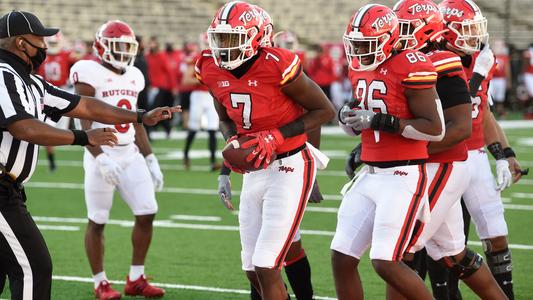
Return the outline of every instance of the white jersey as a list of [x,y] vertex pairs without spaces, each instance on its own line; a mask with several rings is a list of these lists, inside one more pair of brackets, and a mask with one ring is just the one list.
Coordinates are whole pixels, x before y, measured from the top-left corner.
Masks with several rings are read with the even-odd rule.
[[[70,70],[70,79],[73,84],[80,83],[84,83],[92,86],[95,90],[95,98],[105,102],[110,105],[116,106],[135,111],[137,108],[137,101],[139,92],[143,90],[145,85],[145,80],[140,70],[133,66],[128,67],[123,74],[117,74],[103,66],[98,62],[90,60],[82,60],[75,63]],[[118,124],[114,126],[117,131],[118,145],[124,145],[129,144],[135,140],[135,130],[131,123],[127,124]],[[109,127],[110,125],[96,122],[92,122],[92,128],[96,128]]]

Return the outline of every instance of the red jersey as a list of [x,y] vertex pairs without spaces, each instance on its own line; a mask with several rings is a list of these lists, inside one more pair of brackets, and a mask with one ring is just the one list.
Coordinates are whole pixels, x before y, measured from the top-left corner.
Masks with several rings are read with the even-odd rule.
[[155,53],[151,53],[146,55],[146,59],[148,66],[148,72],[150,83],[153,88],[157,88],[169,91],[171,91],[177,88],[177,81],[176,76],[172,67],[171,60],[168,55],[164,52],[159,52]]
[[307,72],[311,78],[320,86],[328,86],[337,80],[337,74],[334,61],[329,54],[325,53],[321,55],[312,59],[309,66]]
[[[488,107],[488,89],[490,81],[492,78],[496,64],[493,65],[487,76],[482,82],[476,95],[476,97],[472,98],[472,133],[466,142],[469,150],[473,150],[481,148],[485,146],[484,135],[484,128],[483,123],[484,115]],[[472,78],[475,62],[480,52],[477,52],[471,56],[472,58],[469,67],[463,66],[468,82]]]
[[[282,87],[296,80],[302,73],[302,67],[298,56],[286,49],[272,47],[267,48],[261,48],[255,61],[246,73],[240,78],[236,78],[232,73],[217,66],[214,61],[210,50],[204,50],[195,67],[196,77],[207,86],[217,101],[226,108],[227,114],[236,125],[239,135],[277,128],[281,127],[297,119],[304,113],[304,109],[281,91]],[[304,144],[307,139],[306,133],[294,137],[286,138],[284,143],[277,149],[276,153],[283,153],[294,149]]]
[[502,55],[496,55],[496,67],[493,76],[495,78],[507,78],[507,71],[510,63],[510,59],[508,55],[504,54],[500,54]]
[[528,73],[533,73],[533,47],[530,47],[530,48],[524,51],[524,57],[526,61],[526,68],[525,72]]
[[[459,56],[450,51],[436,50],[438,51],[433,51],[427,54],[433,64],[438,75],[438,80],[445,77],[459,77],[464,80],[466,85],[468,86],[468,82]],[[468,149],[465,141],[462,141],[454,146],[442,152],[431,154],[429,157],[428,162],[446,163],[456,161],[463,161],[467,159],[468,155]],[[441,98],[442,104],[444,110],[450,107],[445,101],[447,100]]]
[[[425,89],[434,87],[437,79],[437,74],[429,58],[421,52],[411,50],[407,50],[394,55],[372,71],[349,71],[349,78],[352,84],[356,99],[360,99],[360,108],[388,114],[404,119],[410,119],[414,117],[410,112],[405,94],[405,89]],[[362,160],[366,162],[372,162],[395,161],[425,159],[428,157],[427,148],[428,142],[405,138],[401,135],[367,129],[362,131]]]
[[55,86],[60,87],[65,87],[68,83],[70,68],[73,63],[70,52],[62,51],[56,54],[48,54],[45,60],[39,68],[37,72],[44,79]]
[[[202,84],[198,84],[200,85],[195,85],[191,87],[191,90],[200,91],[209,91],[209,89],[206,85]],[[196,62],[200,59],[202,54],[200,53],[196,55],[195,55],[193,59],[189,60],[187,63],[188,67],[192,66],[194,67]],[[196,75],[191,75],[194,76]]]

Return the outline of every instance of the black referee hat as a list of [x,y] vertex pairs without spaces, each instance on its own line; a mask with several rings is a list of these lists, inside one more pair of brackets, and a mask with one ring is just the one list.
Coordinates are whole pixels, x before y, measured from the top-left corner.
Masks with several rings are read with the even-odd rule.
[[54,28],[48,28],[44,27],[40,20],[33,14],[29,12],[19,11],[12,11],[0,17],[0,38],[6,38],[26,34],[32,34],[38,36],[52,36],[56,34],[60,29]]

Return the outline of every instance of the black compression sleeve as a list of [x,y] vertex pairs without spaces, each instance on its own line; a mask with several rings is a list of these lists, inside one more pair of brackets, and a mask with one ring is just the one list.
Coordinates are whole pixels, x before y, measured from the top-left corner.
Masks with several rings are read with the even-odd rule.
[[461,77],[457,76],[451,77],[442,77],[437,80],[436,88],[444,110],[451,107],[463,104],[470,104],[471,100],[467,85],[465,81]]
[[470,95],[473,97],[475,97],[483,80],[485,79],[484,77],[477,73],[473,73],[472,77],[469,82]]
[[293,137],[305,133],[305,125],[302,119],[300,118],[280,128],[279,129],[284,138]]

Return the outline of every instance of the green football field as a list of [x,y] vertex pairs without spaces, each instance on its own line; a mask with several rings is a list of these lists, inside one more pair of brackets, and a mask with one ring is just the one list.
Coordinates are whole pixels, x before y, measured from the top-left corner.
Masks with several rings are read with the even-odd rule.
[[[216,194],[217,174],[208,171],[206,139],[201,137],[195,141],[192,171],[185,171],[182,166],[181,155],[183,147],[183,139],[155,140],[153,146],[165,174],[165,190],[157,195],[159,207],[153,240],[146,264],[147,275],[167,290],[166,299],[248,299],[248,283],[240,267],[240,246],[236,214],[228,211],[222,206]],[[93,299],[91,274],[84,250],[84,233],[87,224],[83,188],[82,147],[59,147],[56,153],[59,168],[55,173],[49,173],[43,148],[38,167],[31,181],[27,186],[28,205],[47,242],[54,264],[53,299]],[[302,241],[311,263],[314,289],[318,299],[330,299],[335,297],[330,261],[329,246],[336,226],[336,209],[340,204],[340,190],[347,180],[344,174],[344,158],[357,142],[353,139],[341,135],[323,134],[322,148],[332,159],[327,170],[319,172],[318,177],[322,192],[327,199],[319,204],[310,204],[302,223]],[[518,299],[533,299],[533,235],[530,231],[533,227],[533,174],[503,193],[513,258],[515,293]],[[128,208],[116,193],[109,223],[105,229],[106,245],[105,270],[117,289],[121,290],[129,268],[131,255],[130,235],[133,218]],[[533,168],[533,125],[531,128],[507,129],[508,136],[524,167]],[[366,256],[362,261],[360,269],[367,299],[384,299],[384,282],[375,274]],[[241,183],[241,176],[235,173],[232,177],[234,195],[238,193]],[[472,228],[471,245],[474,250],[482,252],[478,238]],[[462,286],[464,299],[477,298]],[[10,298],[6,290],[0,298]],[[234,197],[235,205],[239,197]]]

